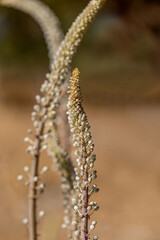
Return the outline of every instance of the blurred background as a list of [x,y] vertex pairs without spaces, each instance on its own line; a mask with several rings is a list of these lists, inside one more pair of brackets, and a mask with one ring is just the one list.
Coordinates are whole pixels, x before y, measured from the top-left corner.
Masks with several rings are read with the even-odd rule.
[[[160,75],[160,2],[152,0],[109,0],[88,31],[74,59],[72,66],[81,69],[81,82],[84,99],[84,103],[92,129],[97,157],[98,182],[101,192],[95,197],[100,205],[100,211],[94,215],[98,223],[96,232],[100,239],[111,240],[160,240],[160,231],[159,227],[160,217]],[[1,178],[0,185],[1,189],[0,200],[0,239],[8,240],[13,239],[28,239],[26,226],[22,225],[22,219],[27,216],[27,188],[16,181],[17,175],[22,173],[24,165],[30,165],[30,158],[25,152],[25,146],[23,142],[27,129],[31,127],[30,115],[34,101],[35,95],[39,93],[40,86],[49,68],[49,61],[47,55],[47,50],[41,30],[31,17],[17,10],[0,6],[0,151],[1,164],[0,173]],[[62,200],[59,180],[53,165],[50,171],[43,178],[47,185],[46,192],[40,199],[39,208],[46,210],[46,216],[40,222],[40,240],[61,240],[66,239],[64,234],[60,227],[62,220]],[[69,0],[44,0],[43,2],[49,5],[60,19],[62,27],[65,33],[75,18],[89,1],[85,0],[77,1]],[[51,166],[53,162],[44,155],[41,164]]]

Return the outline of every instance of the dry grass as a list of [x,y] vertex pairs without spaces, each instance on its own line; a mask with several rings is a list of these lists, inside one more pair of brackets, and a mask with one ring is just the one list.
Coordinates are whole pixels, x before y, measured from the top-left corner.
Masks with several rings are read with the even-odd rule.
[[[159,149],[160,135],[160,114],[159,107],[128,107],[124,108],[99,108],[87,107],[88,118],[92,127],[93,136],[95,141],[97,156],[97,166],[99,175],[98,184],[101,190],[97,197],[101,207],[99,212],[95,216],[98,220],[97,232],[100,239],[111,240],[158,240],[160,233],[159,227],[160,217],[160,153]],[[21,173],[24,165],[28,164],[29,158],[24,152],[25,146],[23,139],[26,134],[26,130],[30,125],[30,120],[29,115],[32,108],[25,108],[11,107],[0,105],[1,118],[0,119],[0,138],[1,180],[0,184],[1,188],[0,205],[0,239],[10,240],[13,239],[22,239],[27,240],[27,230],[21,223],[21,219],[26,215],[26,200],[25,196],[27,192],[21,183],[17,183],[16,178],[17,174]],[[61,196],[56,173],[52,171],[44,177],[48,186],[45,194],[41,197],[40,206],[48,212],[45,218],[40,224],[40,232],[44,232],[40,239],[44,240],[60,240],[65,239],[64,235],[59,226],[61,222],[62,214]],[[50,160],[44,158],[45,164],[50,165]]]

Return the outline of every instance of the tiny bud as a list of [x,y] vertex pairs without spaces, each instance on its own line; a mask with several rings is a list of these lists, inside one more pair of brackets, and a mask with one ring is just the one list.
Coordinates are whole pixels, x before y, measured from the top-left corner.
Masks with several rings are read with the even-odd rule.
[[43,145],[42,148],[42,150],[46,150],[47,149],[47,145]]
[[44,189],[45,188],[45,184],[43,183],[42,182],[39,186],[39,188]]
[[99,237],[95,236],[94,235],[93,240],[98,240],[98,238]]
[[45,211],[41,210],[39,213],[39,216],[42,217],[45,215]]
[[76,202],[76,198],[72,198],[72,203],[75,204]]
[[93,191],[95,191],[95,193],[99,192],[99,188],[97,188]]
[[90,211],[91,210],[91,206],[88,206],[87,209],[87,211]]
[[24,140],[24,142],[29,142],[29,138],[27,137],[25,137]]
[[93,225],[92,225],[90,226],[90,230],[92,230],[96,227]]
[[75,235],[78,236],[80,235],[80,231],[78,229],[76,232],[75,230]]
[[49,168],[46,166],[43,167],[41,172],[47,172]]
[[24,169],[25,172],[28,172],[29,171],[29,167],[27,166],[25,166]]
[[28,129],[27,132],[30,134],[33,132],[32,129]]
[[96,212],[97,211],[99,210],[99,206],[95,206],[94,208]]
[[78,176],[76,176],[76,181],[79,181],[80,179],[80,177]]
[[34,182],[37,182],[38,181],[38,177],[36,175],[33,179]]
[[78,224],[77,223],[76,221],[72,221],[72,225],[74,226]]
[[28,146],[27,151],[27,152],[31,152],[33,149],[33,147],[32,146]]
[[78,210],[78,206],[76,204],[74,207],[75,212],[76,211]]
[[28,219],[26,218],[25,217],[22,221],[23,224],[28,224]]
[[19,175],[18,177],[17,175],[17,180],[20,181],[22,181],[24,177],[22,176],[24,175]]
[[62,224],[61,227],[63,229],[67,228],[66,227],[66,224]]
[[97,223],[97,221],[93,221],[92,224],[92,225],[96,225]]

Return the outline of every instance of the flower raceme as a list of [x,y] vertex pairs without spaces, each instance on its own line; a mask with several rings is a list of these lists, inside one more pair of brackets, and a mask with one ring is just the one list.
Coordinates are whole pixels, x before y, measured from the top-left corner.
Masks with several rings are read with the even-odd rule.
[[[81,227],[78,222],[74,221],[72,225],[78,225],[74,235],[81,235],[81,240],[89,240],[90,231],[94,229],[97,221],[93,221],[89,228],[88,225],[88,221],[93,212],[99,209],[99,207],[96,202],[89,202],[90,196],[94,193],[98,192],[99,190],[95,184],[91,184],[93,180],[97,177],[97,173],[95,169],[93,172],[94,163],[97,157],[93,154],[94,146],[90,130],[90,126],[88,122],[87,117],[82,105],[82,95],[80,87],[80,80],[79,78],[80,74],[78,69],[76,68],[73,72],[72,76],[70,80],[70,85],[68,93],[69,93],[69,98],[67,108],[68,106],[68,119],[73,137],[73,145],[75,148],[76,161],[78,166],[75,170],[75,175],[76,173],[74,188],[78,195],[77,199],[73,199],[74,205],[74,210],[76,214],[77,212],[81,221]],[[94,239],[98,239],[97,236],[94,236]]]

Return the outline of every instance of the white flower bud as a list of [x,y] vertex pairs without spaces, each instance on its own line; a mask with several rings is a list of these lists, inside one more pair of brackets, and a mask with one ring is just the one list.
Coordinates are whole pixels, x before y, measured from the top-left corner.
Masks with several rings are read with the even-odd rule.
[[74,207],[75,212],[76,211],[78,210],[78,206],[76,204]]
[[29,142],[29,138],[27,137],[25,137],[24,140],[24,142]]
[[42,150],[46,150],[47,149],[47,145],[43,145],[42,148]]
[[34,182],[37,182],[38,181],[38,177],[36,175],[33,179]]
[[75,181],[77,181],[81,180],[80,179],[79,175],[78,177],[77,175],[75,179],[77,180]]
[[92,225],[96,225],[97,223],[98,222],[94,221],[93,220]]
[[45,165],[42,169],[41,173],[47,172],[49,168],[46,166]]
[[94,225],[90,225],[90,230],[92,230],[96,227]]
[[67,228],[66,227],[66,224],[62,224],[61,227],[63,229]]
[[98,240],[98,236],[94,236],[93,239],[94,240]]
[[28,129],[27,132],[30,134],[33,132],[32,129]]
[[76,230],[75,233],[76,236],[79,236],[80,235],[80,231],[78,230]]
[[72,225],[74,226],[78,224],[77,223],[76,221],[72,221]]
[[19,175],[18,177],[17,175],[17,180],[20,181],[22,181],[24,179],[23,175]]
[[29,167],[27,166],[25,166],[24,169],[25,172],[28,172],[29,171]]
[[28,146],[27,151],[27,152],[31,152],[33,149],[33,147],[32,146]]
[[45,184],[43,183],[42,182],[39,186],[40,189],[44,189],[45,188]]
[[22,221],[23,224],[28,224],[28,219],[26,218],[25,217]]
[[72,198],[72,203],[75,204],[76,202],[76,198]]
[[41,210],[39,213],[39,216],[42,217],[45,215],[45,211]]

